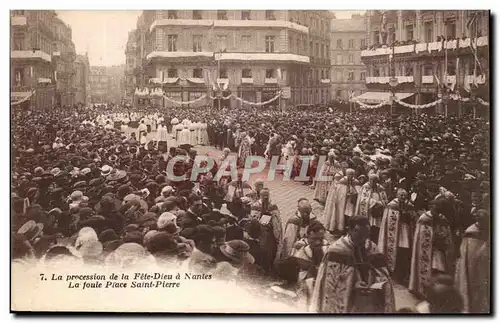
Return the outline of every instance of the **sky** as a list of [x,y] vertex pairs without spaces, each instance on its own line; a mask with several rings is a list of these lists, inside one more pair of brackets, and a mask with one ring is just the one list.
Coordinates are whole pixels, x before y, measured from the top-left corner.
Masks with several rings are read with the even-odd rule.
[[[141,12],[132,10],[126,11],[83,11],[72,10],[70,11],[57,11],[60,18],[72,28],[72,37],[78,54],[84,54],[88,51],[89,59],[90,66],[107,66],[125,64],[125,48],[129,31],[133,30],[136,26],[137,19]],[[334,11],[338,19],[348,19],[354,13],[364,11]]]

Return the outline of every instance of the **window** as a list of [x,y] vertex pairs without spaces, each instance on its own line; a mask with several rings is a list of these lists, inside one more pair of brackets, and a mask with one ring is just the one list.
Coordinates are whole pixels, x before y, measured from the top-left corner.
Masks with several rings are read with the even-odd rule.
[[300,39],[297,39],[296,42],[296,52],[299,54],[301,54],[300,41]]
[[166,49],[170,52],[175,52],[177,50],[176,45],[177,39],[177,35],[168,35],[167,39],[168,43],[168,48]]
[[160,51],[162,51],[164,47],[164,29],[162,28],[157,28],[156,30],[155,49],[155,50]]
[[342,65],[343,63],[342,55],[340,54],[338,54],[337,57],[336,64],[338,65]]
[[341,92],[343,91],[339,90],[336,90],[336,98],[340,98],[341,96]]
[[342,41],[343,40],[339,39],[337,41],[337,49],[342,49]]
[[349,49],[353,49],[354,47],[354,39],[349,39],[348,43],[348,47]]
[[251,49],[251,35],[242,35],[241,38],[241,43],[240,47],[243,52],[249,52]]
[[326,45],[326,47],[325,58],[327,58],[327,60],[330,56],[330,52],[329,45]]
[[217,38],[217,46],[218,46],[217,50],[220,51],[227,49],[227,36],[225,35],[218,35]]
[[450,39],[456,38],[456,22],[453,20],[447,20],[446,23],[446,36],[448,39],[452,38]]
[[169,78],[174,78],[178,77],[178,73],[177,69],[168,69],[167,74]]
[[193,69],[193,78],[203,78],[203,70],[200,68],[197,68]]
[[202,11],[200,10],[193,10],[193,19],[196,20],[201,20],[202,18]]
[[366,76],[365,73],[366,72],[361,72],[360,75],[360,80],[363,81],[364,81]]
[[413,25],[410,25],[406,26],[406,39],[407,41],[415,39],[413,38],[414,36],[413,29]]
[[252,78],[252,73],[251,69],[243,69],[242,72],[242,78]]
[[309,43],[309,56],[313,56],[313,48],[314,50],[313,46],[313,42],[311,40]]
[[23,68],[17,68],[14,70],[15,80],[15,85],[18,86],[23,86],[24,84],[24,77]]
[[374,31],[373,40],[373,44],[375,45],[379,45],[380,43],[380,35],[379,31]]
[[201,52],[202,50],[202,40],[203,36],[201,35],[193,35],[193,52]]
[[288,51],[292,53],[294,52],[294,43],[293,38],[294,37],[290,36],[288,38],[288,44],[289,48]]
[[251,20],[251,11],[247,10],[248,11],[242,11],[241,14],[241,19],[244,20]]
[[25,42],[25,37],[24,33],[15,33],[13,36],[13,50],[24,50],[25,48],[24,44]]
[[219,78],[228,78],[228,76],[227,69],[220,69],[219,72]]
[[354,55],[350,54],[349,53],[348,59],[348,63],[352,64],[354,61]]
[[315,54],[316,57],[319,57],[319,53],[320,55],[319,50],[319,45],[317,42],[315,48],[316,49]]
[[453,62],[448,62],[447,71],[447,75],[452,75],[450,76],[456,75],[456,64]]
[[225,10],[217,10],[217,19],[220,20],[227,20],[227,11]]
[[274,10],[266,10],[265,15],[266,20],[276,20],[274,14]]
[[168,11],[167,15],[168,19],[178,19],[177,12],[176,10],[168,10]]
[[433,22],[431,21],[427,22],[425,22],[424,26],[425,38],[425,42],[433,42],[434,39],[433,34]]
[[354,79],[354,72],[348,72],[348,81],[353,81]]
[[266,72],[266,78],[275,78],[275,70],[273,69],[267,69]]
[[265,52],[269,53],[273,53],[274,51],[274,45],[275,37],[273,36],[266,36],[265,39]]
[[342,81],[343,79],[343,75],[342,71],[338,70],[340,71],[337,71],[337,81]]
[[325,48],[324,44],[321,44],[321,49],[320,54],[321,58],[325,58],[326,57],[325,52]]
[[428,76],[432,76],[433,74],[433,66],[429,65],[425,66],[424,67],[424,74],[422,75]]
[[324,74],[324,70],[321,70],[321,79],[325,79]]

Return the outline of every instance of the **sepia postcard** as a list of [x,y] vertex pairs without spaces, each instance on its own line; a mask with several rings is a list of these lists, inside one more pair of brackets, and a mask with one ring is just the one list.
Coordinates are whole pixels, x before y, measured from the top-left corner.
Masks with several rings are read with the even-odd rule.
[[490,10],[225,10],[10,10],[11,244],[11,312],[271,313],[392,314],[490,314],[491,267],[490,207],[490,103]]

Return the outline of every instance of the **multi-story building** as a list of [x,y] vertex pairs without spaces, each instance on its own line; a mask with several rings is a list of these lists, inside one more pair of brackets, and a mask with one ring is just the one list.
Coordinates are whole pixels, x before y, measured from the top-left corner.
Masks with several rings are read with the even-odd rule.
[[110,103],[119,104],[125,97],[124,93],[123,80],[125,69],[125,65],[117,65],[113,66],[90,66],[90,77],[91,99],[92,103]]
[[108,82],[109,80],[108,89],[108,100],[112,103],[119,104],[125,97],[124,92],[125,88],[124,87],[123,80],[125,73],[126,65],[115,65],[113,66],[106,67],[106,72],[108,76]]
[[52,22],[56,15],[55,11],[51,10],[13,10],[11,13],[11,53],[10,57],[11,69],[10,75],[11,85],[11,101],[20,101],[30,97],[26,102],[30,107],[38,109],[48,109],[52,107],[54,102],[55,87],[54,76],[53,43],[55,39],[52,26]]
[[[489,85],[489,11],[439,10],[393,10],[391,11],[367,11],[366,49],[361,52],[361,59],[367,67],[366,80],[368,91],[360,96],[359,100],[373,103],[390,100],[389,92],[394,92],[397,98],[411,104],[424,104],[433,102],[445,92],[446,103],[449,95],[443,89],[443,83],[454,91],[468,89],[472,84]],[[437,111],[442,111],[443,106],[439,106]]]
[[88,91],[90,83],[90,67],[87,53],[84,55],[77,55],[75,63],[75,70],[76,74],[75,79],[75,85],[76,89],[75,100],[77,104],[81,104],[86,105],[90,104],[90,94]]
[[[262,102],[274,97],[281,89],[286,93],[280,101],[283,107],[289,105],[326,103],[329,99],[330,86],[329,82],[330,66],[330,21],[333,16],[329,11],[279,10],[157,10],[155,11],[144,11],[138,20],[135,38],[137,47],[135,75],[137,85],[142,86],[154,83],[160,83],[169,98],[179,101],[191,101],[208,92],[210,83],[218,84],[224,89],[223,96],[232,93],[245,100],[253,102]],[[223,102],[238,107],[240,102],[231,97],[231,102]],[[209,101],[203,100],[198,104],[205,104]]]
[[109,99],[108,92],[109,94],[109,86],[110,82],[106,67],[98,66],[90,66],[90,78],[91,100],[92,103],[107,103]]
[[54,50],[54,58],[56,67],[55,76],[56,87],[55,100],[55,106],[70,106],[76,103],[75,99],[77,90],[75,83],[76,72],[74,62],[75,64],[76,57],[75,46],[72,40],[72,31],[71,27],[65,24],[62,20],[57,17],[54,17],[52,23],[52,30],[55,37],[53,42]]
[[125,53],[126,57],[125,76],[125,83],[124,85],[126,97],[127,100],[132,100],[137,84],[135,73],[135,69],[137,65],[137,45],[136,34],[137,34],[136,30],[129,31],[126,47]]
[[356,14],[349,19],[333,19],[331,23],[331,73],[330,77],[331,83],[331,98],[337,100],[348,100],[351,91],[356,97],[366,91],[366,84],[365,80],[366,72],[366,68],[361,59],[361,50],[366,47],[366,21],[364,15]]

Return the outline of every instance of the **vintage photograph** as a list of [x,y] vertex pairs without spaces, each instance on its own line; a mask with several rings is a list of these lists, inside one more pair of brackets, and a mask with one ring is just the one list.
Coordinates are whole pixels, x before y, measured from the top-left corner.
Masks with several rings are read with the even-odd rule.
[[11,312],[43,311],[203,313],[462,314],[491,314],[490,146],[490,10],[114,10],[10,10],[11,279]]

